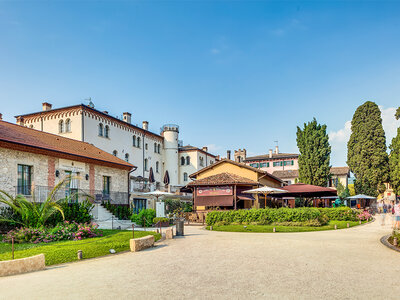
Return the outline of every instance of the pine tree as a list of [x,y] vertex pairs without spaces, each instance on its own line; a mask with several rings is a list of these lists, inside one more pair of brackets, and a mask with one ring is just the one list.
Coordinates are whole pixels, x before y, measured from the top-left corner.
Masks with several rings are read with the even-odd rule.
[[353,116],[351,127],[352,132],[348,144],[347,163],[356,178],[355,185],[355,190],[357,194],[365,194],[375,196],[385,191],[385,187],[384,183],[389,181],[389,170],[388,155],[386,151],[386,141],[385,134],[382,123],[381,113],[378,106],[374,102],[368,101],[358,107]]
[[326,131],[327,126],[325,125],[318,124],[315,118],[312,121],[304,124],[304,128],[297,127],[297,144],[300,153],[298,161],[299,163],[299,181],[303,183],[321,186],[326,186],[330,176],[330,161],[331,147],[329,143],[329,138]]
[[[391,184],[394,191],[396,195],[400,195],[400,128],[398,128],[397,131],[397,136],[393,138],[390,147],[389,166],[390,164],[390,174]],[[400,106],[397,110],[395,117],[398,119],[400,118]]]

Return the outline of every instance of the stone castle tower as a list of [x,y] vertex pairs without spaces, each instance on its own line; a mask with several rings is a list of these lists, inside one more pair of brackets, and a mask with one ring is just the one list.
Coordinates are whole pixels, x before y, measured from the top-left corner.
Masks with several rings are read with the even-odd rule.
[[244,161],[246,158],[246,149],[238,149],[240,150],[235,150],[234,153],[234,160],[237,162],[244,162]]

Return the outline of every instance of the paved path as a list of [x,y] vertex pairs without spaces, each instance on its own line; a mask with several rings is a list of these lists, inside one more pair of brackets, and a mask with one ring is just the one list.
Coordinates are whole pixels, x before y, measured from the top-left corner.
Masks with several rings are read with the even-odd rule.
[[400,299],[400,253],[387,248],[379,242],[381,236],[390,232],[390,226],[382,227],[378,220],[372,224],[344,230],[302,233],[235,233],[209,232],[197,227],[185,227],[187,236],[165,242],[155,248],[138,253],[128,253],[58,266],[43,271],[4,278],[0,278],[0,299],[7,299],[172,299],[233,299],[256,298],[291,299]]

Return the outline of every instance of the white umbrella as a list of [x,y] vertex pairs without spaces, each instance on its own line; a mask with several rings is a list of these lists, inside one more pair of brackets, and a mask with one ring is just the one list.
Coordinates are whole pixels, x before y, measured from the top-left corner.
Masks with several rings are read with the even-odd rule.
[[159,197],[164,196],[173,195],[172,193],[160,191],[158,190],[154,191],[145,193],[142,194],[145,195],[154,196],[157,198],[157,202]]
[[263,186],[263,187],[258,188],[245,191],[243,192],[246,193],[259,194],[263,194],[265,197],[265,208],[266,206],[266,199],[267,195],[272,194],[288,193],[286,192],[288,191],[280,189],[267,186]]
[[348,197],[346,198],[348,199],[376,199],[376,197],[374,197],[362,194],[359,194],[354,196]]

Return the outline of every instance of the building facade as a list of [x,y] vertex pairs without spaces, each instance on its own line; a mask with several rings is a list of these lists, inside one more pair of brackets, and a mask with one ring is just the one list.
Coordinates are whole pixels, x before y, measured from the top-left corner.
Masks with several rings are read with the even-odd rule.
[[44,201],[54,187],[62,181],[68,180],[56,197],[61,198],[74,194],[78,190],[98,200],[111,200],[115,203],[128,204],[129,186],[128,175],[135,167],[131,164],[119,159],[108,153],[97,148],[90,144],[31,129],[6,122],[0,120],[0,159],[2,163],[0,169],[0,189],[13,195],[21,194],[29,198],[33,195],[35,201]]
[[[121,118],[111,116],[108,112],[95,109],[93,105],[86,105],[82,104],[54,109],[51,104],[44,102],[42,106],[42,111],[16,116],[17,124],[38,130],[89,143],[127,162],[131,163],[137,167],[130,175],[132,192],[142,192],[149,191],[151,186],[157,189],[162,187],[167,173],[169,180],[169,186],[177,188],[186,184],[183,175],[186,171],[181,171],[179,142],[179,126],[173,124],[163,125],[160,134],[151,132],[147,121],[143,121],[141,127],[132,123],[132,115],[128,112],[124,112]],[[152,170],[155,182],[151,185],[147,181]],[[200,164],[189,164],[196,171],[200,168]],[[189,168],[185,165],[181,168]]]
[[261,155],[249,157],[246,156],[246,149],[235,150],[234,157],[236,162],[242,162],[248,165],[262,170],[272,174],[275,171],[294,170],[298,170],[298,154],[290,153],[280,153],[277,145],[274,151],[270,149],[268,154]]

